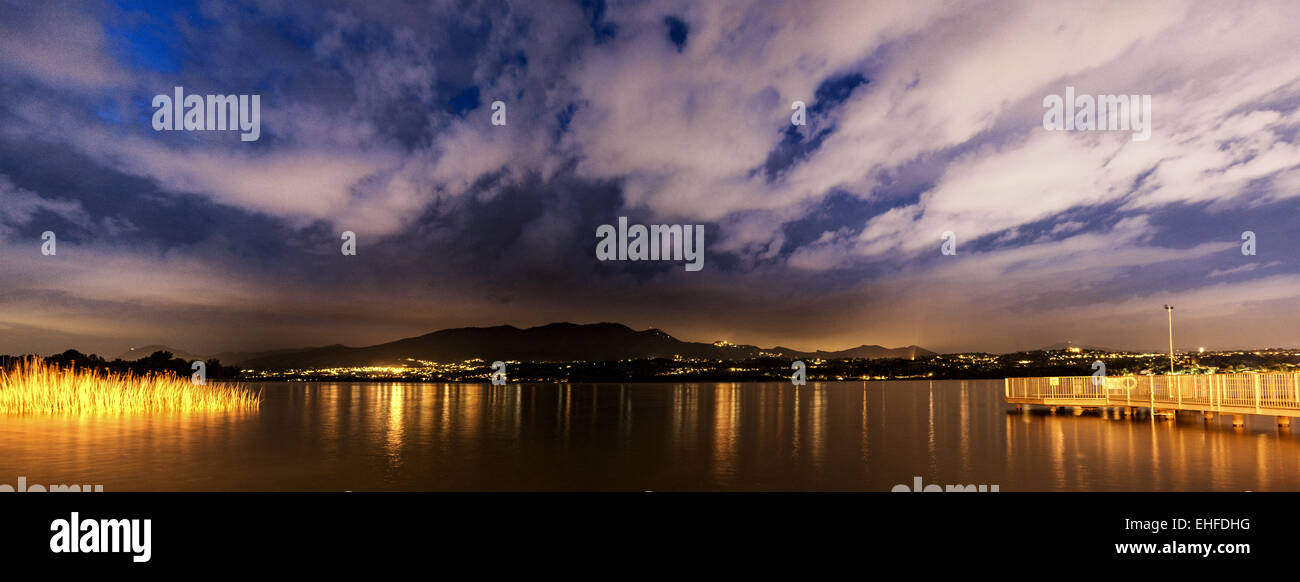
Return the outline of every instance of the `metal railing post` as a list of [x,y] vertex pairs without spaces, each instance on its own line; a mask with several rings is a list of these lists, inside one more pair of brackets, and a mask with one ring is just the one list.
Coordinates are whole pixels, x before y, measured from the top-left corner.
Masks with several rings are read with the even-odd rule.
[[1255,402],[1256,414],[1259,414],[1260,408],[1260,375],[1256,373],[1257,374],[1253,374],[1254,382],[1254,390]]

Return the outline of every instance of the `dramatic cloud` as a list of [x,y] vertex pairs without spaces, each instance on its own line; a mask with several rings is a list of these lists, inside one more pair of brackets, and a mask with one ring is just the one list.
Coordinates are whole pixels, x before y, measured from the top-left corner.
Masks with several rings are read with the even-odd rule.
[[[92,3],[0,3],[0,331],[0,353],[80,348],[114,354],[132,344],[166,343],[197,352],[383,341],[447,326],[602,321],[658,327],[681,337],[829,349],[872,343],[990,351],[1031,348],[1066,340],[1125,348],[1159,347],[1164,338],[1162,303],[1179,305],[1181,346],[1300,345],[1300,267],[1294,259],[1300,234],[1300,6],[1284,1],[1232,6],[1193,0],[1132,3],[765,1],[311,3],[249,0],[140,8]],[[688,274],[677,264],[596,261],[594,230],[624,215],[634,223],[705,224],[705,270]],[[155,132],[150,99],[180,86],[194,94],[261,94],[261,139],[242,143],[236,132]],[[1080,95],[1150,95],[1150,139],[1134,140],[1132,131],[1049,131],[1043,127],[1044,99],[1068,90]],[[60,236],[57,256],[40,255],[40,234],[49,229]],[[345,229],[358,235],[358,256],[338,253]],[[806,105],[807,125],[790,125],[795,101]],[[1241,253],[1243,231],[1254,232],[1256,255]],[[955,234],[955,255],[940,254],[943,232]],[[505,105],[506,125],[491,124],[496,101]]]

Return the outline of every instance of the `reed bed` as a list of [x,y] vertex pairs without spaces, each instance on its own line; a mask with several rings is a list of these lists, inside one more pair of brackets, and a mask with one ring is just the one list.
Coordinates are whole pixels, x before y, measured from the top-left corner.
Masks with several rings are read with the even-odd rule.
[[66,369],[48,365],[37,357],[20,362],[12,369],[0,371],[0,414],[103,414],[126,413],[215,412],[257,409],[261,403],[261,395],[234,385],[194,385],[189,378],[168,374],[152,374],[144,375],[107,373],[96,370],[70,368]]

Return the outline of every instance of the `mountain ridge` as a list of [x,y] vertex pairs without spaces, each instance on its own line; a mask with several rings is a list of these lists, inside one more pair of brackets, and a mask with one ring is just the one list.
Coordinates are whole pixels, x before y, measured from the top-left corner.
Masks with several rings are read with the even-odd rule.
[[230,362],[245,368],[265,370],[402,365],[414,360],[454,363],[473,359],[515,361],[600,361],[681,357],[726,360],[739,360],[768,355],[793,358],[841,359],[846,358],[916,358],[935,354],[918,346],[887,348],[877,345],[864,345],[844,350],[807,352],[781,347],[766,349],[751,345],[723,342],[707,343],[682,341],[656,328],[637,331],[623,324],[606,322],[586,324],[559,322],[521,329],[512,325],[450,328],[370,346],[352,347],[337,345],[297,350],[284,350]]

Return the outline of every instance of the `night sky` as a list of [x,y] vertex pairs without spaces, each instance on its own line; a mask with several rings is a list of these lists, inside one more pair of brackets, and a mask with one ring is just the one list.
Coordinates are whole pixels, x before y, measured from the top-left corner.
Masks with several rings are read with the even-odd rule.
[[[1179,348],[1300,346],[1300,37],[1296,2],[684,2],[36,2],[0,0],[0,353],[49,353],[74,348],[113,356],[131,346],[160,343],[199,353],[337,344],[368,345],[451,327],[612,321],[696,341],[725,340],[806,349],[915,344],[939,351],[1032,349],[1063,341],[1114,348],[1159,349],[1167,342],[1164,303],[1173,303]],[[705,225],[705,268],[689,273],[680,262],[597,261],[595,229],[622,216],[633,223]],[[179,86],[194,94],[260,94],[261,139],[244,143],[234,131],[154,131],[152,98]],[[1134,142],[1131,132],[1047,131],[1042,100],[1070,86],[1079,94],[1151,95],[1152,137]],[[357,233],[357,256],[340,253],[342,231]],[[807,126],[791,125],[793,101],[807,103]],[[507,125],[492,126],[492,101],[506,103]],[[57,255],[41,255],[41,234],[57,234]],[[944,231],[957,234],[956,255],[940,254]],[[1256,233],[1256,255],[1242,255],[1242,232]]]

